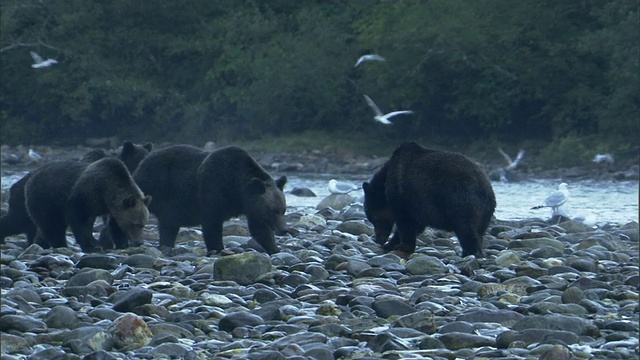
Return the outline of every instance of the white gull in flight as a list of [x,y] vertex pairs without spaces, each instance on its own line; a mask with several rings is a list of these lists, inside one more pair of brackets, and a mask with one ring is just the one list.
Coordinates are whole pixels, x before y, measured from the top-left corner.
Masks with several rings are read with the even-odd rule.
[[365,94],[364,97],[368,104],[373,110],[375,114],[373,119],[384,124],[388,125],[393,123],[389,119],[397,115],[406,114],[413,114],[413,111],[409,110],[396,111],[385,114],[384,115],[375,103],[374,103],[372,99]]
[[31,50],[31,55],[34,61],[34,64],[30,65],[34,68],[42,68],[52,66],[53,64],[57,64],[57,60],[53,59],[49,59],[43,60],[43,58],[36,53],[32,51]]
[[355,67],[359,66],[359,65],[365,61],[385,61],[385,60],[382,56],[375,54],[366,54],[368,55],[364,55],[359,58],[354,66]]

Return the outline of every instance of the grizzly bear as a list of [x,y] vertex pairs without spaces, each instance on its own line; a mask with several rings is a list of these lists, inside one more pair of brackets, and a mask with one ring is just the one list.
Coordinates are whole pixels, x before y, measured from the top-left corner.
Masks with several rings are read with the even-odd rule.
[[[9,208],[7,214],[0,218],[0,243],[4,243],[6,237],[12,235],[26,233],[28,243],[33,244],[36,233],[36,227],[31,220],[26,209],[24,191],[25,185],[31,174],[30,172],[23,177],[11,186],[9,194]],[[133,172],[141,160],[152,150],[153,144],[138,145],[125,140],[118,156],[125,164],[130,172]],[[84,154],[79,161],[90,163],[111,155],[100,149],[93,149]]]
[[[481,168],[462,154],[425,148],[414,142],[401,144],[393,153],[391,157],[373,176],[370,181],[363,183],[365,213],[369,221],[374,225],[375,239],[386,251],[397,250],[413,254],[416,246],[416,236],[423,232],[427,226],[448,231],[454,231],[462,248],[462,256],[474,255],[482,258],[482,248],[483,236],[493,215],[496,205],[495,196],[489,179]],[[395,223],[396,229],[394,235],[387,241]]]
[[124,163],[117,158],[107,157],[89,164],[77,161],[61,161],[48,163],[30,173],[24,189],[26,209],[38,232],[38,242],[45,247],[66,247],[66,227],[70,227],[78,244],[84,252],[96,251],[98,247],[93,236],[93,225],[97,216],[110,215],[131,239],[141,239],[142,229],[148,220],[149,214],[147,207],[151,199],[143,194],[133,180]]
[[[284,216],[286,204],[283,188],[287,179],[283,176],[276,181],[244,150],[235,146],[231,146],[208,152],[189,145],[174,145],[153,152],[141,162],[133,175],[136,182],[143,192],[154,197],[148,210],[158,218],[160,241],[160,248],[167,253],[175,246],[176,237],[180,227],[202,225],[203,237],[209,254],[223,250],[222,231],[224,221],[240,215],[246,215],[251,235],[264,249],[268,254],[279,252],[275,242],[274,233],[283,234],[287,228]],[[116,226],[110,221],[111,238],[117,247],[126,246]]]

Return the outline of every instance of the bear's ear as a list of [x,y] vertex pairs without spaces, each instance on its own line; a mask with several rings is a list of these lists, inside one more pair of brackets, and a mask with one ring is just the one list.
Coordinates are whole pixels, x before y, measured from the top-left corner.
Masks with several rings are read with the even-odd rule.
[[276,184],[278,188],[282,191],[284,187],[287,182],[287,177],[283,175],[284,176],[282,176],[276,180]]
[[368,191],[370,184],[367,182],[363,182],[362,187],[363,191],[366,192]]
[[146,195],[143,199],[143,203],[148,207],[152,199],[151,195]]
[[250,194],[259,195],[265,192],[266,188],[265,184],[261,180],[257,178],[252,178],[246,188],[249,192]]
[[133,195],[129,195],[122,200],[122,207],[123,209],[127,209],[135,206],[136,204],[136,199]]
[[135,146],[134,145],[133,143],[127,140],[123,143],[123,145],[121,153],[124,154],[134,151]]
[[153,147],[153,143],[148,143],[144,145],[143,144],[143,149],[144,147],[147,151],[151,152]]

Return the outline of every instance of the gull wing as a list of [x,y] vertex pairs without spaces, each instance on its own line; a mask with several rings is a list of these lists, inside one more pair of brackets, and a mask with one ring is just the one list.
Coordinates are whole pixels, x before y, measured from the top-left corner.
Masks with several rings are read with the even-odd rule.
[[545,200],[545,206],[552,207],[557,207],[562,205],[567,201],[567,197],[565,193],[561,191],[557,191],[553,193]]
[[513,161],[508,154],[506,154],[500,147],[498,150],[500,153],[505,159],[506,160],[508,165],[511,166],[511,165],[513,162]]
[[372,108],[377,116],[381,116],[383,115],[381,111],[378,107],[373,101],[372,99],[365,94],[363,94],[364,97],[369,106]]
[[517,155],[515,160],[513,162],[513,168],[515,168],[523,158],[525,153],[525,151],[524,150],[520,150]]
[[362,63],[362,62],[370,60],[381,61],[385,61],[385,60],[382,56],[375,54],[366,54],[368,55],[364,55],[359,58],[354,66],[355,67],[356,67]]
[[42,63],[43,61],[42,57],[38,55],[38,54],[32,51],[30,53],[33,59],[36,64]]
[[390,118],[399,115],[405,114],[410,115],[408,114],[413,114],[413,111],[407,110],[403,111],[397,111],[391,112],[383,116],[386,118]]

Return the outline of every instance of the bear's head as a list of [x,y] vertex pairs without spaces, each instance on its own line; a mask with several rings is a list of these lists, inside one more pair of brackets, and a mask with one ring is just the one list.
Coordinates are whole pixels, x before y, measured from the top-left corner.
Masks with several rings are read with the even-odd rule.
[[364,182],[362,187],[364,191],[364,209],[368,220],[373,224],[375,233],[375,241],[379,244],[384,244],[387,240],[392,232],[395,221],[394,215],[387,203],[384,188],[380,189],[375,189],[369,182]]
[[148,143],[144,145],[138,145],[133,143],[129,141],[125,141],[122,147],[119,157],[125,164],[128,170],[132,173],[136,169],[138,165],[151,151],[153,147],[153,143]]
[[282,176],[276,180],[271,179],[265,180],[254,178],[250,180],[246,188],[248,197],[247,207],[245,211],[250,223],[250,230],[260,232],[259,228],[263,226],[256,227],[255,224],[260,224],[269,229],[272,233],[254,237],[270,255],[279,251],[274,240],[273,233],[280,235],[284,235],[288,229],[284,215],[286,210],[286,201],[283,189],[287,181],[286,176]]
[[148,206],[151,201],[151,196],[149,195],[142,197],[136,194],[132,194],[125,197],[119,201],[119,206],[111,214],[119,226],[123,231],[132,246],[138,246],[143,243],[142,234],[143,229],[149,219],[149,215]]

